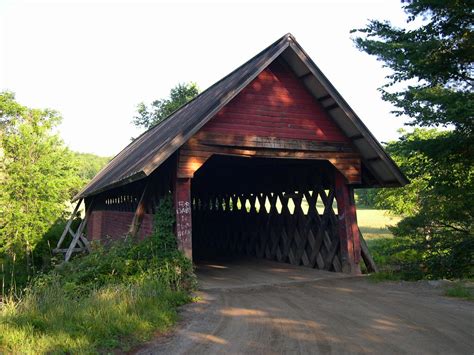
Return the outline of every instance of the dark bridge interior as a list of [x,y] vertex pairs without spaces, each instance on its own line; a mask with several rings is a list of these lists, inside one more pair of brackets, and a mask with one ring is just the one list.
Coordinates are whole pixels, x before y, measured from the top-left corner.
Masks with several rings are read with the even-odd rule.
[[193,228],[193,257],[195,261],[216,259],[228,257],[256,257],[326,270],[341,271],[339,240],[337,233],[337,215],[334,208],[335,196],[333,183],[335,170],[328,161],[266,158],[249,158],[226,156],[213,156],[196,172],[192,182]]

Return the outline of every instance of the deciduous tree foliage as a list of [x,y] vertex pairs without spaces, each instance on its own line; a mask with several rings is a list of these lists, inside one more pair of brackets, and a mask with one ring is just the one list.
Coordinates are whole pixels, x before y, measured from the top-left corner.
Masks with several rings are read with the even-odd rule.
[[54,130],[61,120],[60,116],[56,111],[45,109],[31,109],[23,106],[16,102],[13,93],[0,93],[0,118],[3,123],[0,139],[1,152],[0,161],[0,251],[29,258],[31,252],[42,238],[45,233],[63,213],[65,209],[65,203],[70,199],[73,189],[77,188],[78,178],[72,154],[65,146]]
[[75,157],[78,171],[77,172],[82,181],[82,185],[84,185],[90,181],[112,158],[99,156],[91,153],[85,153],[73,152]]
[[169,116],[169,115],[188,102],[199,94],[199,89],[196,83],[188,83],[184,84],[179,84],[170,90],[169,98],[159,99],[152,102],[150,106],[145,105],[143,102],[137,105],[137,114],[133,119],[132,123],[138,127],[146,128],[146,129],[150,128]]
[[380,88],[383,99],[392,103],[396,108],[395,114],[407,116],[411,119],[408,125],[426,127],[446,127],[445,131],[418,129],[411,133],[405,133],[399,141],[388,144],[387,149],[412,182],[401,191],[383,190],[377,194],[379,202],[406,216],[394,230],[395,235],[410,241],[409,246],[418,250],[420,258],[420,268],[430,277],[458,277],[472,275],[474,209],[474,131],[474,95],[472,91],[474,47],[472,2],[465,0],[442,1],[436,0],[415,0],[402,2],[408,17],[407,28],[397,28],[386,22],[371,20],[366,28],[355,30],[359,36],[354,39],[359,49],[377,57],[392,72],[387,76],[388,82]]

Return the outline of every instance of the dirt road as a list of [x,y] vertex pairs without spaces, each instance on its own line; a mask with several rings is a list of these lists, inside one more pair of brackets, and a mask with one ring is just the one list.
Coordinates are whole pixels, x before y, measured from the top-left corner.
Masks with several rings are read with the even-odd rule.
[[184,307],[181,322],[173,334],[158,338],[140,350],[138,354],[282,354],[324,354],[359,353],[394,354],[474,354],[474,303],[442,296],[442,289],[425,283],[372,283],[364,278],[347,278],[342,275],[276,263],[250,261],[238,264],[218,264],[206,265],[198,270],[202,289],[199,293],[201,301]]

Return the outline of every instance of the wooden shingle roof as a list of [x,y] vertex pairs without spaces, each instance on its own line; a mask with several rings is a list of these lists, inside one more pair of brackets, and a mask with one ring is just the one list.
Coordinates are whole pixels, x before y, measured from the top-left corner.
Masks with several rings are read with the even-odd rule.
[[145,132],[126,147],[77,194],[74,199],[91,196],[106,190],[147,177],[165,161],[244,88],[278,57],[286,61],[312,94],[327,110],[336,123],[351,140],[362,156],[363,165],[368,169],[378,182],[377,186],[402,186],[409,182],[371,133],[319,69],[304,51],[291,34],[286,34],[268,47],[173,113],[169,117]]

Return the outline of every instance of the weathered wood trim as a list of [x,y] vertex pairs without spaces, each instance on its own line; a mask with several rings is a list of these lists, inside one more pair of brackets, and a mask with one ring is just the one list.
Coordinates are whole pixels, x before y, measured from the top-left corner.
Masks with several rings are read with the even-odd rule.
[[274,149],[307,151],[326,152],[355,152],[349,143],[330,142],[290,139],[277,138],[273,137],[249,136],[228,135],[224,136],[211,133],[204,132],[198,133],[195,137],[204,145],[219,146],[229,146],[237,148]]
[[346,177],[350,184],[361,184],[361,161],[358,153],[348,152],[307,151],[263,148],[244,148],[228,146],[223,141],[222,145],[210,145],[202,144],[199,138],[192,138],[180,149],[178,168],[177,174],[178,178],[192,178],[197,170],[214,154],[222,155],[265,158],[300,159],[317,160],[327,160]]

